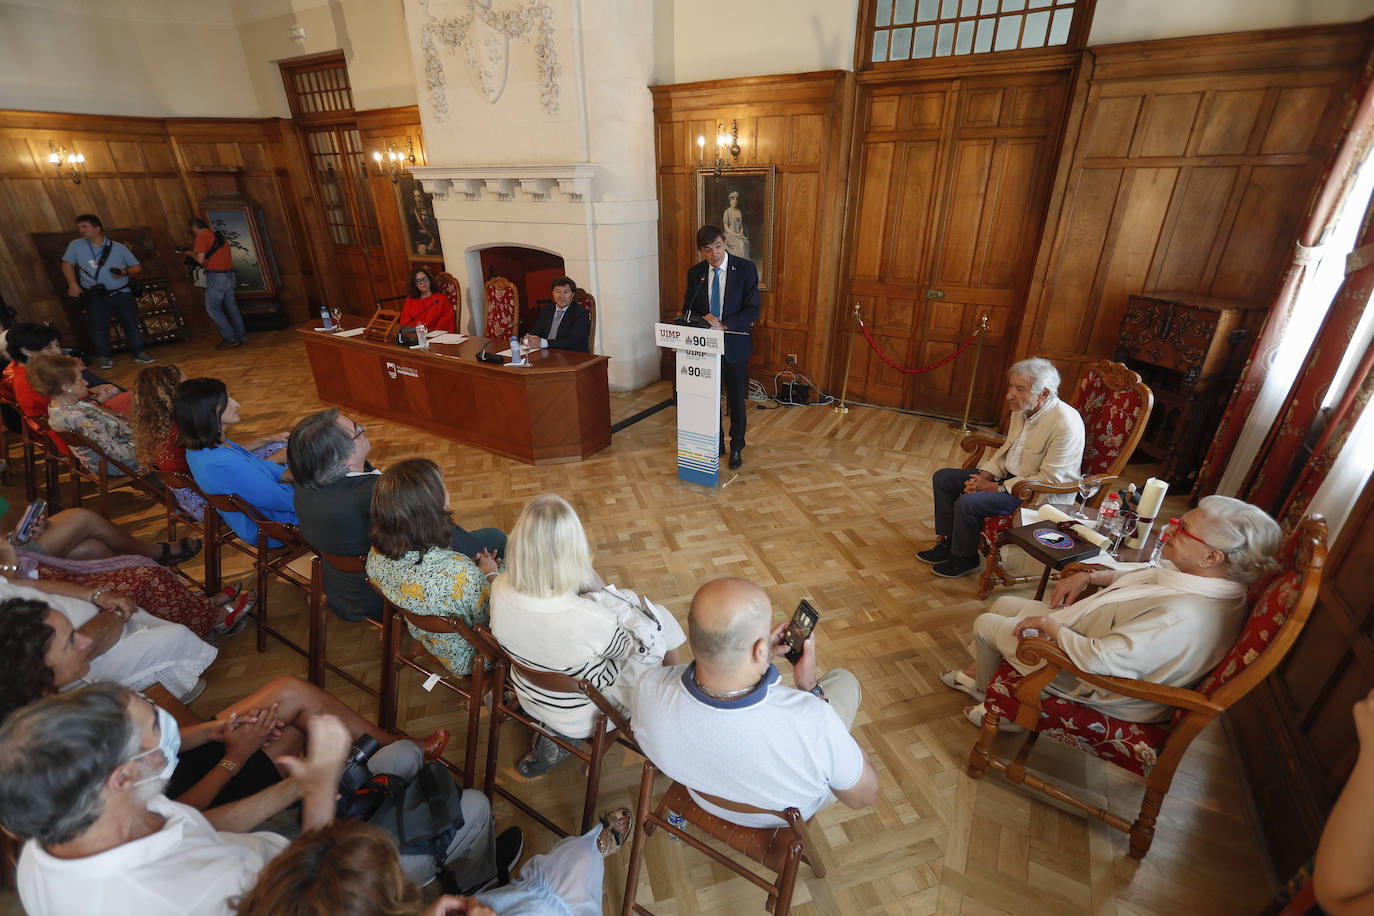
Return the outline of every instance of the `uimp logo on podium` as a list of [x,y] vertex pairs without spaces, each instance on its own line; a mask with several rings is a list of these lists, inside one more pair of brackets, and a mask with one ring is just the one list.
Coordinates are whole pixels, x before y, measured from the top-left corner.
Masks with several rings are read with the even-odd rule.
[[658,346],[676,350],[675,370],[678,422],[678,476],[682,480],[713,487],[719,482],[720,388],[720,359],[724,352],[724,333],[717,330],[686,327],[669,324],[657,324],[655,333]]

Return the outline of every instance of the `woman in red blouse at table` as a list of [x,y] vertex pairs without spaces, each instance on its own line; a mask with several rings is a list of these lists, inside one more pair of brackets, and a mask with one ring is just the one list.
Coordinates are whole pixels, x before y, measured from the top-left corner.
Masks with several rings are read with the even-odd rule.
[[419,268],[414,271],[400,319],[401,326],[411,327],[423,324],[430,332],[455,332],[455,324],[453,303],[443,293],[435,291],[432,275],[425,268]]

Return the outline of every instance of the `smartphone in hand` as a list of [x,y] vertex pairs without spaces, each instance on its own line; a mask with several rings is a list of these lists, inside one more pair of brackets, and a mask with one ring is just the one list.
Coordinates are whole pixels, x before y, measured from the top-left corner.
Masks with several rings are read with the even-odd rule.
[[795,665],[801,658],[806,640],[812,633],[819,619],[819,615],[806,599],[801,599],[793,617],[784,631],[782,638],[789,648],[785,656],[789,662]]
[[22,545],[26,544],[32,536],[34,527],[46,516],[47,502],[41,498],[29,504],[15,531],[15,540],[17,544]]

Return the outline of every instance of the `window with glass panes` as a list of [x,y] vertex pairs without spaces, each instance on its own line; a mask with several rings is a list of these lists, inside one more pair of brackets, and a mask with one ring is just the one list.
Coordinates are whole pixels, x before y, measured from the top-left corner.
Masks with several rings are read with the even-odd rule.
[[1070,40],[1075,12],[1085,6],[1082,0],[918,0],[873,0],[874,12],[871,55],[872,63],[926,59],[1014,50],[1045,48],[1066,45]]

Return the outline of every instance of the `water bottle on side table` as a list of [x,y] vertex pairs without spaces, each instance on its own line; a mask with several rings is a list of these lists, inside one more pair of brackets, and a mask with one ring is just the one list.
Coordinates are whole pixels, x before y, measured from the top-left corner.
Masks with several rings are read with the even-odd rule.
[[524,364],[523,357],[521,351],[519,338],[514,335],[511,339],[511,366],[519,366]]
[[320,312],[323,328],[326,331],[330,331],[331,332],[335,330],[334,324],[331,318],[329,310],[327,307],[321,307]]

